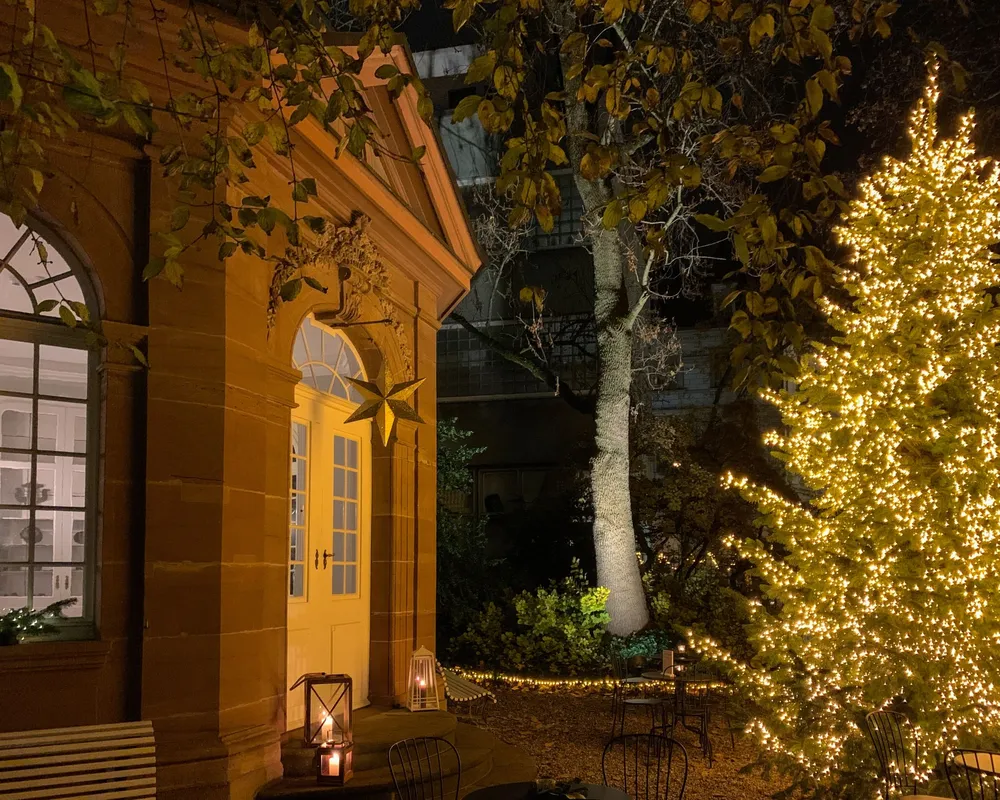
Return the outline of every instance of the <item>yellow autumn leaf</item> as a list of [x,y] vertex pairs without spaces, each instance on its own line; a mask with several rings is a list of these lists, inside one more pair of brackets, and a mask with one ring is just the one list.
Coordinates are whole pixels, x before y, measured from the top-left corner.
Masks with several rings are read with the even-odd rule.
[[707,18],[711,11],[711,5],[709,0],[690,0],[688,7],[688,13],[691,19],[696,23],[701,23]]
[[775,21],[773,16],[769,13],[764,13],[755,18],[750,27],[749,36],[750,43],[752,47],[757,47],[766,35],[768,37],[773,37],[775,32]]
[[789,167],[782,165],[771,165],[757,176],[757,180],[762,183],[772,182],[783,178],[789,174]]

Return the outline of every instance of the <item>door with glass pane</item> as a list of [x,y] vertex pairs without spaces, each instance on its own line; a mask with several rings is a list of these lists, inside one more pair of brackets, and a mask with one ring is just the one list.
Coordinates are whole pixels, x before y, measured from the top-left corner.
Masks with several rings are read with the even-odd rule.
[[[370,615],[370,422],[344,423],[356,406],[301,384],[296,391],[297,408],[292,421],[289,546],[287,676],[289,687],[299,675],[309,672],[345,672],[353,677],[355,707],[367,705]],[[300,688],[288,696],[286,729],[293,730],[304,723]]]

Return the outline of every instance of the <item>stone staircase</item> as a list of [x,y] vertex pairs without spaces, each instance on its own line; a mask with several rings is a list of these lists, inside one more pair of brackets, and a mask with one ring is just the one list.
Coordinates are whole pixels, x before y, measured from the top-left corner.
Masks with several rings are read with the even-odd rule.
[[499,741],[488,730],[458,721],[454,715],[444,711],[412,712],[400,709],[388,710],[365,709],[356,713],[354,723],[354,777],[343,787],[320,786],[316,782],[313,760],[314,749],[305,747],[300,738],[291,738],[281,747],[285,776],[265,786],[257,793],[257,800],[285,800],[298,797],[321,798],[332,797],[355,800],[393,800],[395,794],[386,754],[392,743],[409,737],[434,736],[448,740],[458,748],[462,763],[461,796],[476,788],[505,782],[535,780],[536,768],[532,759],[521,751]]

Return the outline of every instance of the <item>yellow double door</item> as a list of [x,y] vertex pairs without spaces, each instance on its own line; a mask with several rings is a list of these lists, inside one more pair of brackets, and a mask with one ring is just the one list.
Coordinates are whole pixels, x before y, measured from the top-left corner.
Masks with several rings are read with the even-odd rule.
[[[296,389],[297,407],[293,413],[290,494],[289,571],[287,629],[287,690],[301,674],[312,672],[346,673],[352,676],[354,708],[368,705],[369,681],[370,618],[371,422],[344,423],[356,406],[301,384]],[[286,694],[286,730],[302,727],[304,719],[302,687]]]

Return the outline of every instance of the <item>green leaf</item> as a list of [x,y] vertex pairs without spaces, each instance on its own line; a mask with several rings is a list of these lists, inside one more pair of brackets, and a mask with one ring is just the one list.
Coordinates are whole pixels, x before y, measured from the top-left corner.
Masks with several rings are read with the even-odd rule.
[[823,104],[823,91],[818,79],[814,77],[806,81],[806,101],[809,112],[813,116],[817,116],[822,108]]
[[134,344],[130,343],[126,345],[133,356],[141,365],[148,368],[149,364],[145,353]]
[[308,194],[306,190],[302,185],[300,181],[293,185],[292,195],[292,199],[297,202],[308,202]]
[[616,228],[623,218],[623,211],[622,204],[616,200],[612,200],[605,208],[602,218],[602,225],[607,230],[612,230]]
[[266,131],[266,126],[264,122],[253,122],[244,126],[242,133],[244,139],[248,145],[253,146],[262,141]]
[[295,299],[300,294],[303,283],[303,279],[294,279],[284,283],[280,288],[280,296],[282,300],[287,302]]
[[310,112],[310,105],[307,103],[302,103],[296,107],[289,118],[288,122],[289,126],[295,126],[309,116]]
[[380,79],[387,80],[398,74],[399,70],[395,65],[386,63],[380,66],[375,70],[375,76]]
[[261,197],[257,196],[246,196],[242,199],[242,203],[244,206],[259,207],[266,207],[270,201],[270,196]]
[[147,281],[159,275],[164,269],[166,262],[164,258],[160,257],[155,257],[151,259],[143,270],[142,275],[142,280]]
[[86,304],[78,301],[66,300],[67,303],[73,312],[79,319],[85,323],[90,323],[90,311]]
[[221,244],[219,248],[218,255],[219,260],[225,260],[236,252],[238,245],[236,241],[228,241]]
[[78,321],[68,306],[64,305],[59,305],[59,316],[62,322],[69,327],[76,328]]
[[474,94],[465,97],[460,101],[452,112],[451,121],[455,123],[461,122],[477,113],[479,106],[483,99],[480,95]]
[[311,231],[318,234],[322,233],[325,229],[326,221],[323,217],[315,216],[309,216],[307,215],[302,218],[304,222]]
[[328,288],[316,279],[305,275],[303,279],[308,286],[315,290],[319,291],[324,294],[328,292]]
[[764,13],[755,18],[750,27],[749,36],[749,40],[752,47],[757,47],[766,35],[768,37],[773,37],[775,33],[775,21],[773,16],[769,13]]
[[274,229],[278,219],[277,209],[270,207],[259,210],[257,216],[257,224],[268,236]]
[[789,167],[782,165],[772,165],[767,168],[757,176],[757,180],[762,183],[772,182],[783,178],[789,174]]
[[300,183],[305,189],[308,195],[313,196],[317,196],[317,188],[316,179],[309,177],[301,179]]
[[478,83],[484,81],[493,73],[496,60],[496,51],[490,51],[485,54],[475,59],[471,64],[466,72],[465,83],[468,84]]
[[47,299],[37,303],[36,312],[40,314],[49,312],[55,309],[59,305],[60,301],[56,299]]
[[424,144],[412,149],[411,155],[411,159],[414,163],[418,163],[423,157],[426,152],[426,147]]
[[172,260],[168,260],[164,268],[164,275],[170,283],[179,289],[183,284],[183,270],[179,263]]
[[699,223],[713,231],[721,232],[729,229],[730,223],[712,214],[695,214],[694,219]]
[[190,216],[190,207],[183,205],[173,209],[171,215],[170,230],[175,231],[183,229],[186,225]]
[[367,141],[367,135],[361,126],[357,122],[351,126],[348,140],[347,148],[351,154],[358,158],[362,158],[364,154]]
[[734,246],[737,257],[745,266],[749,266],[751,260],[748,246],[746,240],[742,235],[738,233],[734,235]]
[[16,71],[12,65],[8,63],[0,63],[0,101],[10,99],[13,105],[14,111],[19,110],[23,97],[23,89],[21,85]]

